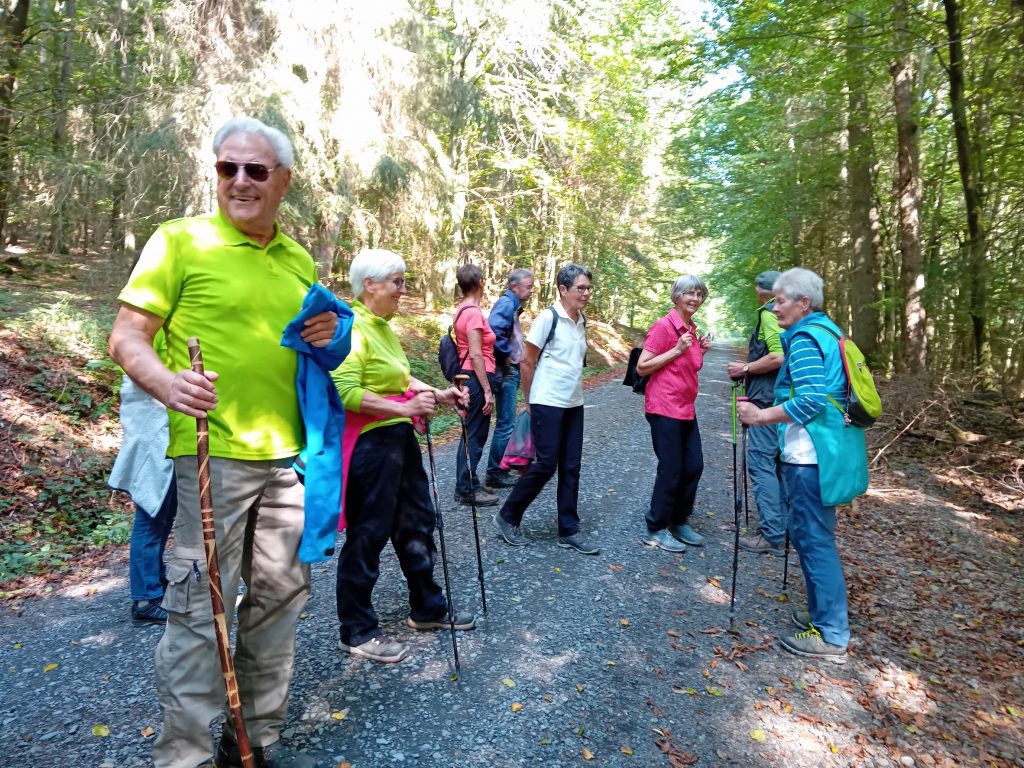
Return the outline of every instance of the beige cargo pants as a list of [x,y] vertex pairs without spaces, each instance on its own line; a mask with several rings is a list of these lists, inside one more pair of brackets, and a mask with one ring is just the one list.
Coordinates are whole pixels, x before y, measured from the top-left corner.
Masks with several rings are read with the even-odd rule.
[[[233,656],[248,735],[254,747],[274,743],[286,714],[288,689],[292,672],[297,618],[310,594],[310,571],[297,557],[303,524],[303,488],[291,466],[292,460],[252,461],[210,458],[211,484],[219,562],[228,628],[232,627],[239,577],[246,582],[246,593],[237,608],[238,624]],[[174,547],[168,559],[168,584],[163,604],[168,613],[167,627],[157,647],[155,659],[156,685],[164,723],[152,750],[155,768],[192,768],[209,762],[213,754],[210,722],[226,709],[225,689],[216,643],[200,517],[197,460],[191,456],[174,459],[178,493],[178,510],[174,525]],[[224,730],[234,734],[230,717]]]

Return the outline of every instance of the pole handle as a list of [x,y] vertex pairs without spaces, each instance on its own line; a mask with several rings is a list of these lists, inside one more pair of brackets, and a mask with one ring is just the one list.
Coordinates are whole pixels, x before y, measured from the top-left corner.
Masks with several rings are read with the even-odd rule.
[[456,387],[461,390],[468,382],[470,378],[468,374],[458,374],[454,376],[453,382]]

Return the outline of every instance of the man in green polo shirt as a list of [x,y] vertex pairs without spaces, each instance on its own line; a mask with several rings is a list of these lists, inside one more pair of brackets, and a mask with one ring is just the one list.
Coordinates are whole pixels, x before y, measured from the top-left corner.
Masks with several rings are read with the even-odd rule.
[[[739,547],[745,551],[783,556],[785,551],[787,515],[778,472],[779,443],[776,425],[748,427],[747,470],[753,487],[759,515],[758,531],[740,538]],[[761,273],[754,279],[759,305],[756,322],[748,344],[748,354],[745,362],[735,361],[727,364],[727,372],[731,379],[744,379],[746,397],[761,408],[772,407],[774,400],[774,385],[777,373],[785,360],[780,338],[781,331],[775,314],[771,311],[774,305],[772,288],[780,273],[772,269]]]
[[[168,584],[163,603],[169,622],[156,651],[155,675],[165,725],[153,747],[156,768],[192,768],[209,765],[213,755],[210,722],[224,710],[225,693],[216,644],[200,522],[195,417],[206,416],[209,422],[212,489],[220,570],[224,595],[235,595],[240,577],[248,589],[238,607],[235,665],[247,728],[259,765],[281,765],[286,752],[276,743],[285,714],[294,654],[296,620],[309,594],[309,569],[297,557],[303,526],[303,492],[291,463],[305,443],[296,387],[297,353],[280,345],[283,330],[299,311],[309,287],[318,277],[308,251],[280,231],[275,216],[292,177],[293,149],[286,135],[252,118],[238,116],[215,134],[218,212],[209,215],[180,219],[163,224],[152,236],[119,299],[121,306],[110,337],[110,353],[134,382],[169,408],[170,457],[174,460],[178,498],[174,548],[168,560]],[[327,311],[308,320],[302,338],[316,347],[330,344],[339,318]],[[215,760],[218,767],[241,765],[230,717]],[[191,372],[186,340],[193,335],[201,341],[206,376]],[[165,366],[153,350],[152,339],[160,327],[166,331],[170,364]],[[229,628],[233,619],[234,601],[225,600]],[[303,765],[293,754],[287,765]]]

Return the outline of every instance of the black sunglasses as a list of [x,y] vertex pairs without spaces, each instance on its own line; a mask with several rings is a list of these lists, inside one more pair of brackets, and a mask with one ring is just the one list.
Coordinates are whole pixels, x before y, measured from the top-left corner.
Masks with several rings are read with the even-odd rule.
[[236,177],[240,169],[244,169],[246,176],[253,181],[258,182],[265,182],[269,177],[270,173],[281,167],[280,165],[269,168],[264,164],[252,162],[241,164],[231,161],[219,161],[215,163],[215,168],[219,177],[224,180],[231,179]]

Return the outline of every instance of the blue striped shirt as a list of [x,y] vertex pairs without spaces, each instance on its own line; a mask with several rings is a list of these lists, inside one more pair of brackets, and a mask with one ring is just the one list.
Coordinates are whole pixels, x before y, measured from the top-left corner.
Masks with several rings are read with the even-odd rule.
[[788,351],[787,363],[780,371],[776,388],[788,390],[791,386],[795,395],[781,404],[788,416],[797,424],[804,425],[811,421],[827,403],[826,381],[823,355],[815,341],[806,335],[801,334],[794,337]]

